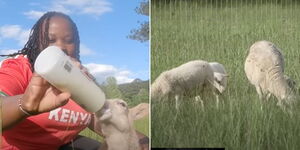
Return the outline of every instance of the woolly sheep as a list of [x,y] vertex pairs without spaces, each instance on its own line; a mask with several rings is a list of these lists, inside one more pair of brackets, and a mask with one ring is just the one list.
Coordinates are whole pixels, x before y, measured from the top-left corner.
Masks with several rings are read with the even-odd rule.
[[111,100],[106,100],[105,104],[101,110],[96,113],[96,124],[101,127],[101,130],[105,138],[105,143],[101,146],[100,150],[106,149],[111,150],[142,150],[139,144],[138,137],[133,125],[133,121],[141,118],[148,114],[149,110],[149,104],[141,104],[134,108],[129,110],[127,104],[124,100],[120,99],[109,99]]
[[[179,106],[179,101],[186,92],[190,94],[196,90],[197,90],[203,94],[204,91],[208,91],[212,92],[217,96],[217,92],[222,93],[225,89],[226,85],[222,85],[218,79],[223,80],[221,76],[226,77],[227,75],[222,73],[219,69],[220,65],[217,63],[213,63],[213,68],[208,62],[201,60],[194,60],[181,65],[175,68],[162,72],[153,83],[151,86],[151,95],[152,99],[161,99],[165,98],[169,99],[170,98],[175,97],[176,103],[176,110]],[[214,70],[216,70],[216,74],[220,76],[214,77]],[[217,105],[218,107],[218,96],[217,98]],[[225,73],[225,68],[224,71]]]
[[290,104],[295,98],[294,88],[295,86],[295,82],[287,76],[284,75],[284,60],[281,52],[279,48],[278,48],[272,43],[268,41],[258,41],[251,46],[247,57],[245,63],[245,67],[244,67],[246,75],[251,84],[255,86],[260,99],[265,99],[263,98],[269,99],[270,96],[273,95],[278,99],[278,103],[277,103],[280,107],[284,108],[283,103]]

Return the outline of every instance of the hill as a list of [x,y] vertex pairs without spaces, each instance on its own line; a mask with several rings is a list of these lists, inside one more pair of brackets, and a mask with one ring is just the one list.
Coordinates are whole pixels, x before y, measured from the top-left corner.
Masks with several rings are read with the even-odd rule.
[[136,79],[130,83],[120,84],[119,83],[118,88],[121,92],[124,97],[124,98],[129,99],[133,99],[134,96],[139,94],[141,90],[141,89],[145,89],[147,92],[149,96],[149,80],[143,81],[139,79]]

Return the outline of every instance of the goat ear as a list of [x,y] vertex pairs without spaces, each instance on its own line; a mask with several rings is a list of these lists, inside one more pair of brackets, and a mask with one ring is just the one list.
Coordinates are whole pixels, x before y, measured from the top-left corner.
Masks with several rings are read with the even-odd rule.
[[133,120],[138,120],[148,115],[149,113],[149,104],[147,103],[142,103],[138,105],[130,109],[129,108],[129,113]]

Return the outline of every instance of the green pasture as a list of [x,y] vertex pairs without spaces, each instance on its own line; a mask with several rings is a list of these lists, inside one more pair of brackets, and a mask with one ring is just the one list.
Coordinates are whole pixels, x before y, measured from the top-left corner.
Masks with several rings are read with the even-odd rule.
[[220,100],[222,104],[218,110],[215,106],[215,97],[205,97],[204,109],[192,98],[185,98],[177,112],[173,98],[163,102],[152,100],[151,135],[152,147],[224,147],[228,150],[300,150],[300,108],[299,103],[296,105],[292,115],[286,113],[276,106],[277,101],[273,96],[266,104],[260,101],[254,87],[249,83],[244,72],[244,63],[249,47],[255,42],[261,40],[267,40],[272,42],[280,48],[285,59],[285,73],[297,82],[298,88],[300,83],[300,5],[294,0],[246,0],[242,1],[232,0],[151,0],[151,83],[155,80],[161,72],[178,66],[191,60],[200,59],[211,62],[216,61],[224,65],[229,75],[228,86]]

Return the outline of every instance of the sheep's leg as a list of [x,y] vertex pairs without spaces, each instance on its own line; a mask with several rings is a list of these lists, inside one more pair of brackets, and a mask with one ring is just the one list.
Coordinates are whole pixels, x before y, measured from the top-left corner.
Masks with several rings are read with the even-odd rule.
[[202,99],[201,98],[200,102],[202,110],[204,110],[204,103]]
[[202,98],[198,95],[198,96],[195,97],[195,101],[198,102],[200,102],[202,110],[204,107],[204,106]]
[[216,106],[218,110],[219,107],[219,95],[216,93],[214,93],[214,94],[216,98]]
[[278,106],[284,110],[284,106],[282,102],[282,100],[278,100],[277,105]]
[[198,94],[195,98],[196,103],[197,102],[201,101],[201,98]]
[[261,105],[261,110],[263,110],[263,94],[262,90],[259,85],[254,86],[256,87],[256,90],[259,96],[260,101]]
[[271,93],[269,92],[266,97],[267,102],[270,98],[271,96]]
[[180,101],[180,97],[177,93],[175,96],[176,106],[177,111],[179,109]]
[[256,90],[259,96],[259,99],[262,100],[263,98],[263,94],[261,89],[260,86],[256,85],[255,88],[256,86]]

